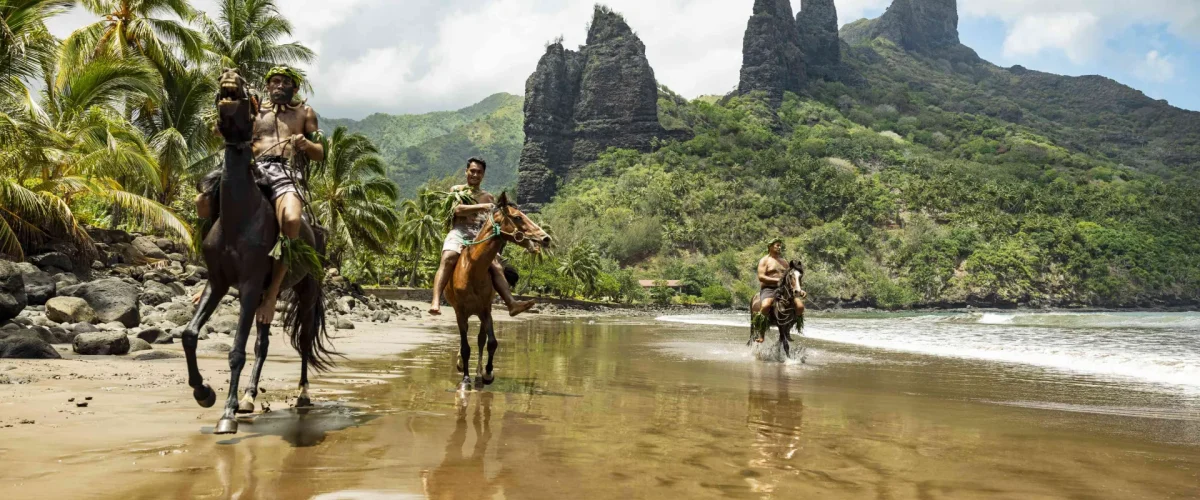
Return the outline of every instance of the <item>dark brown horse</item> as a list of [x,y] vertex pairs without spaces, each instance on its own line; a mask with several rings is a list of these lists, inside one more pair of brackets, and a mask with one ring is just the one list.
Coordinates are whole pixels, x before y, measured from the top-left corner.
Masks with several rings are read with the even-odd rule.
[[[195,399],[202,407],[212,407],[217,395],[203,379],[197,365],[196,354],[199,330],[209,319],[231,286],[240,291],[240,315],[233,348],[229,355],[230,375],[228,397],[224,412],[215,429],[216,434],[237,433],[235,414],[253,412],[262,368],[267,354],[270,324],[258,324],[253,373],[240,406],[237,393],[251,327],[255,325],[255,313],[271,277],[273,262],[269,254],[277,241],[279,229],[274,209],[252,177],[252,152],[253,114],[258,102],[247,92],[245,80],[233,70],[224,70],[217,100],[218,128],[226,143],[224,168],[219,190],[219,218],[204,239],[202,251],[209,273],[209,281],[193,318],[182,334],[188,368],[188,383]],[[294,266],[282,288],[291,292],[284,323],[293,347],[300,353],[302,361],[297,406],[308,406],[308,367],[322,371],[332,363],[325,326],[323,293],[318,278]],[[321,253],[324,245],[306,222],[301,229],[301,239]]]
[[[797,310],[794,299],[798,297],[802,299],[807,295],[802,288],[803,284],[804,268],[802,262],[796,261],[790,261],[788,270],[780,281],[776,298],[772,307],[767,311],[761,311],[760,299],[756,296],[751,306],[752,320],[750,341],[746,342],[748,346],[757,340],[761,341],[770,325],[778,328],[780,344],[786,357],[791,358],[790,345],[792,338],[790,332],[793,327],[799,326],[798,330],[803,329],[803,309]],[[766,319],[765,325],[755,321],[755,315],[761,313]],[[805,348],[801,344],[800,355],[801,362],[805,360]]]
[[[458,389],[471,390],[472,381],[467,369],[471,352],[468,336],[468,321],[471,316],[478,316],[481,323],[478,338],[480,354],[476,369],[476,387],[489,384],[494,380],[492,358],[499,344],[495,336],[491,309],[495,294],[489,269],[493,261],[509,241],[517,244],[532,252],[537,252],[551,244],[551,238],[514,205],[508,201],[506,193],[502,193],[495,205],[489,224],[485,224],[476,238],[462,253],[453,272],[452,279],[445,292],[446,299],[454,308],[460,333],[460,357],[457,368],[465,375]],[[486,345],[488,355],[485,372],[482,366],[482,352]]]

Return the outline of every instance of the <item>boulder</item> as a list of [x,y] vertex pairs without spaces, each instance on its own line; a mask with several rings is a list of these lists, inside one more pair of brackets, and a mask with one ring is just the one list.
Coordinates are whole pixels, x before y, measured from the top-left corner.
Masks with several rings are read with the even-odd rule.
[[75,334],[92,333],[100,331],[100,329],[94,325],[89,322],[82,322],[75,325],[72,330]]
[[127,354],[130,349],[129,339],[124,332],[105,332],[103,333],[91,333],[78,335],[74,340],[73,345],[73,349],[75,353],[83,355],[120,355]]
[[148,351],[140,352],[132,357],[137,361],[146,361],[183,358],[184,356],[178,352],[159,350],[150,350]]
[[49,269],[56,269],[62,271],[70,271],[74,270],[74,264],[70,258],[64,254],[59,252],[50,252],[44,254],[33,256],[28,259],[30,263],[39,268],[44,270]]
[[60,359],[61,357],[57,351],[48,343],[35,337],[19,336],[8,337],[0,340],[0,358],[15,359]]
[[142,255],[150,259],[159,260],[165,260],[168,258],[166,253],[156,244],[155,240],[144,236],[136,237],[132,242],[132,246],[138,250]]
[[46,302],[46,315],[48,319],[61,323],[91,323],[97,320],[96,312],[90,307],[86,300],[76,297],[55,297]]
[[131,352],[146,351],[151,350],[152,346],[148,342],[137,337],[129,336],[128,339],[130,347],[128,352],[133,353]]
[[232,346],[227,343],[214,341],[207,343],[201,345],[200,350],[204,351],[226,353],[230,352],[232,350]]
[[140,297],[141,302],[154,306],[170,302],[172,298],[181,294],[181,290],[156,281],[146,281]]
[[50,327],[49,331],[55,340],[53,344],[71,344],[77,334],[74,332],[61,327]]
[[161,328],[149,328],[138,333],[136,337],[151,344],[172,344],[174,341],[172,335],[163,329]]
[[215,318],[209,321],[205,327],[210,331],[216,333],[230,334],[236,330],[239,320],[237,316],[229,315],[224,315]]
[[64,287],[76,285],[80,283],[78,277],[70,273],[60,273],[53,276],[56,285],[56,289],[60,289]]
[[176,251],[176,245],[171,239],[161,237],[154,240],[157,247],[163,251],[168,253]]
[[16,265],[21,272],[27,299],[28,305],[44,305],[46,301],[55,296],[57,285],[52,275],[29,263],[18,263]]
[[11,262],[0,259],[0,322],[4,322],[17,317],[28,304],[22,272]]
[[190,322],[194,314],[195,307],[189,302],[174,302],[166,304],[162,317],[163,321],[170,322],[179,325],[185,325]]
[[353,330],[355,327],[353,323],[348,319],[339,317],[336,321],[336,328],[340,330]]
[[117,278],[107,278],[71,287],[69,295],[82,298],[95,310],[98,320],[104,322],[119,322],[129,328],[135,327],[140,324],[139,291],[136,286]]
[[374,322],[382,323],[386,323],[390,321],[391,317],[389,313],[385,311],[377,311],[372,315],[371,320]]

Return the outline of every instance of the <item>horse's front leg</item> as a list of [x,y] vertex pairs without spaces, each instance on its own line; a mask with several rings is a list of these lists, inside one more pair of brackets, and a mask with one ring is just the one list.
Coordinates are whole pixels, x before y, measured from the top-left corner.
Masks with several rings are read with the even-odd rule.
[[238,326],[232,349],[229,354],[230,376],[228,396],[224,412],[215,429],[215,434],[231,434],[237,432],[236,414],[238,407],[238,399],[237,395],[241,372],[244,367],[246,347],[251,327],[256,323],[255,314],[261,300],[263,279],[252,279],[242,283],[239,289],[241,293],[240,300],[241,309]]
[[483,348],[483,341],[485,334],[487,339],[486,348],[488,354],[486,368],[483,374],[482,378],[484,385],[491,385],[494,381],[493,368],[493,361],[494,355],[498,347],[498,341],[495,334],[493,319],[489,311],[486,317],[481,320],[481,333],[480,337],[481,351]]
[[225,295],[229,288],[227,284],[216,281],[210,281],[209,286],[206,286],[195,314],[182,333],[182,341],[186,358],[188,373],[188,384],[193,390],[193,395],[198,404],[206,409],[215,405],[216,394],[209,384],[205,383],[199,370],[196,355],[199,331],[219,306],[221,298]]
[[257,324],[257,335],[254,353],[256,357],[252,372],[250,382],[239,404],[238,413],[253,413],[255,409],[255,401],[256,397],[259,392],[258,388],[263,367],[267,355],[269,344],[270,324]]
[[778,325],[780,337],[779,340],[785,354],[785,359],[791,359],[789,340],[790,338],[790,329],[792,328],[792,324],[788,323]]
[[463,378],[459,386],[459,392],[465,392],[472,389],[472,381],[468,370],[471,348],[468,339],[469,318],[465,314],[456,312],[456,317],[460,333],[460,353],[459,366],[463,374]]

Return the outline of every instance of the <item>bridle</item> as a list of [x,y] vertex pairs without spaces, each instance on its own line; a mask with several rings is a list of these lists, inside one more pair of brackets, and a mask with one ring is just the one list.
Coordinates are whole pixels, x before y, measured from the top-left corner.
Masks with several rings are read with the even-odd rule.
[[526,238],[526,233],[518,229],[510,233],[503,231],[500,223],[496,221],[496,214],[499,213],[503,218],[509,219],[508,215],[502,209],[507,205],[501,205],[494,208],[492,212],[492,229],[491,234],[482,239],[464,243],[467,247],[479,245],[499,236],[503,235],[509,237],[514,243],[521,244]]

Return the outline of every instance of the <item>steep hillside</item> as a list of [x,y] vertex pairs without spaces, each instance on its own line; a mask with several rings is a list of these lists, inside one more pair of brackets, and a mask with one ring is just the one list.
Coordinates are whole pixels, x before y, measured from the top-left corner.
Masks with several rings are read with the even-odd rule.
[[326,130],[345,125],[350,131],[364,134],[376,144],[390,167],[389,175],[399,183],[405,196],[413,194],[420,185],[430,180],[460,173],[468,157],[477,156],[485,159],[490,166],[485,187],[492,190],[510,188],[515,182],[518,161],[523,141],[523,97],[499,92],[469,107],[455,111],[437,112],[418,115],[398,115],[374,114],[362,120],[322,118],[321,127]]

